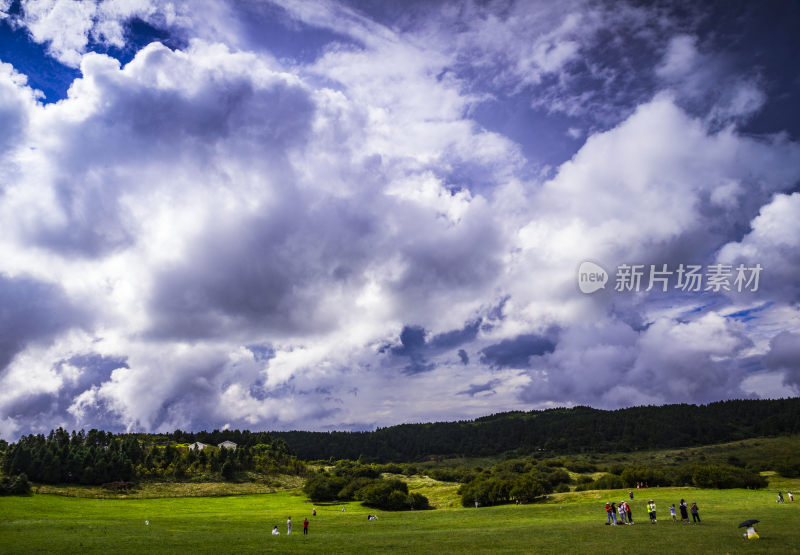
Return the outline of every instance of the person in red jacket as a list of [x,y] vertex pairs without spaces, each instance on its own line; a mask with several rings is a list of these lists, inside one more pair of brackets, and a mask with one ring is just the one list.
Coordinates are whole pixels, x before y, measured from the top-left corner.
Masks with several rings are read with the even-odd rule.
[[309,522],[307,518],[305,518],[303,522],[303,534],[306,535],[308,534],[308,530]]

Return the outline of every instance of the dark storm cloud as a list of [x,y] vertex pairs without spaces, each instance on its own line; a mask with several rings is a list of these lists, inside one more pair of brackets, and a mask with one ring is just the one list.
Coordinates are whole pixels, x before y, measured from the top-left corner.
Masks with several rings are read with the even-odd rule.
[[458,392],[459,395],[468,395],[474,397],[476,394],[488,392],[489,396],[495,393],[494,388],[501,383],[500,380],[491,380],[483,384],[475,384],[471,385],[465,390]]
[[476,338],[482,322],[480,318],[473,322],[467,323],[464,328],[458,330],[454,330],[436,335],[431,339],[430,344],[433,348],[451,349],[473,341]]
[[784,371],[784,383],[800,388],[800,334],[784,331],[772,338],[770,342],[770,349],[764,359],[765,366],[770,369]]
[[404,326],[400,336],[401,345],[391,349],[391,353],[396,356],[402,357],[406,357],[409,361],[403,371],[407,374],[417,374],[430,371],[434,369],[436,365],[427,362],[425,355],[427,350],[426,347],[425,332],[424,328],[417,326]]
[[400,336],[401,345],[391,349],[392,354],[399,356],[411,356],[422,351],[426,344],[424,327],[416,326],[407,326],[403,327]]
[[59,333],[72,327],[86,325],[89,321],[88,315],[74,304],[58,286],[27,278],[10,278],[0,273],[0,375],[16,354],[22,351],[31,343],[47,343]]
[[[419,326],[404,326],[400,336],[401,345],[393,347],[389,350],[394,356],[408,357],[409,362],[404,371],[409,374],[416,374],[432,370],[437,366],[427,360],[443,352],[449,351],[466,343],[474,341],[478,333],[482,319],[466,323],[463,328],[434,335],[430,340],[426,340],[426,330]],[[458,355],[462,363],[467,364],[469,360],[467,352],[460,348]]]
[[504,340],[496,344],[488,346],[481,350],[481,363],[498,368],[526,368],[530,366],[529,357],[544,355],[551,352],[556,348],[556,343],[547,337],[534,334],[522,334],[514,338]]

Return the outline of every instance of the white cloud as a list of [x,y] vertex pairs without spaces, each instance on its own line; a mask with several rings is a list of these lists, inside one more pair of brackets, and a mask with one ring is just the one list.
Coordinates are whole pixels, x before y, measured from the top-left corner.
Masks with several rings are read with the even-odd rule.
[[689,35],[682,34],[673,37],[670,40],[662,61],[655,69],[657,75],[668,80],[679,80],[694,72],[699,64],[699,54],[696,46],[697,38]]
[[789,194],[776,194],[770,202],[762,207],[758,215],[752,220],[751,231],[744,236],[741,241],[728,243],[719,250],[718,262],[736,267],[742,263],[748,268],[760,264],[763,269],[759,287],[774,298],[784,298],[789,301],[796,300],[798,293],[797,274],[800,267],[800,192]]
[[[362,427],[408,420],[467,418],[498,410],[582,403],[611,407],[648,402],[704,401],[775,389],[744,363],[778,351],[777,335],[795,325],[797,228],[800,194],[788,194],[800,177],[798,145],[781,137],[751,138],[725,123],[758,110],[766,99],[755,81],[745,83],[695,113],[683,105],[695,62],[714,59],[691,34],[673,38],[655,75],[674,91],[609,100],[588,89],[584,105],[573,87],[578,75],[598,77],[605,87],[625,82],[619,64],[604,72],[588,55],[601,28],[619,29],[625,21],[645,34],[647,9],[625,8],[613,20],[605,8],[582,10],[583,4],[514,4],[504,11],[470,4],[435,7],[429,25],[412,18],[391,28],[337,3],[284,4],[290,15],[307,27],[323,27],[352,39],[323,46],[311,62],[280,62],[260,46],[250,49],[231,3],[192,12],[187,3],[107,2],[76,7],[53,0],[25,13],[36,40],[48,41],[53,55],[81,69],[66,99],[44,106],[11,66],[0,65],[0,120],[7,132],[1,140],[0,299],[5,295],[16,338],[0,346],[0,435],[43,429],[58,421],[71,425],[163,430],[206,427]],[[728,314],[757,304],[732,296],[706,308],[697,298],[580,294],[574,281],[578,263],[592,258],[612,270],[617,263],[711,263],[762,259],[766,307],[757,326]],[[521,146],[471,120],[477,104],[534,91],[533,105],[578,116],[607,101],[614,122],[598,133],[592,118],[569,120],[557,134],[585,140],[573,157],[543,179],[532,178]],[[90,38],[120,47],[124,40],[123,24],[130,16],[177,27],[191,39],[181,51],[154,42],[123,67],[109,56],[84,52]],[[671,25],[656,20],[648,49]],[[38,303],[14,304],[21,292],[35,293]],[[62,10],[77,21],[68,29],[55,16]],[[459,32],[439,33],[452,22],[464,23]],[[620,34],[608,48],[624,48]]]
[[41,43],[47,42],[49,50],[57,59],[70,66],[77,66],[88,42],[89,34],[93,24],[92,20],[96,12],[96,2],[76,2],[68,0],[49,0],[37,1],[25,0],[22,4],[25,23],[35,41]]

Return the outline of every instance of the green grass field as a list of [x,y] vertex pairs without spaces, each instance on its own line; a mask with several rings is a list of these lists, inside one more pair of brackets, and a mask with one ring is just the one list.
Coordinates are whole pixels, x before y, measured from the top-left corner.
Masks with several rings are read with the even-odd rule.
[[[553,495],[540,504],[463,509],[456,504],[455,485],[415,477],[410,480],[410,487],[429,496],[440,509],[429,511],[381,512],[348,502],[346,512],[341,512],[342,505],[313,505],[298,489],[258,495],[153,499],[88,499],[45,494],[0,498],[0,553],[228,553],[461,553],[672,553],[680,551],[699,553],[800,553],[798,526],[800,522],[800,501],[780,505],[775,502],[777,488],[800,490],[800,481],[777,478],[768,490],[700,490],[692,488],[654,488],[634,491],[634,526],[605,526],[604,501],[620,501],[628,491],[566,493]],[[683,498],[698,503],[703,521],[700,525],[672,524],[667,507]],[[761,541],[745,541],[736,524],[748,518],[760,519]],[[659,520],[656,525],[649,524],[644,506],[650,496],[657,502]],[[307,516],[311,523],[309,536],[302,535],[302,520]],[[294,521],[294,534],[286,536],[287,515]],[[269,531],[277,523],[282,535],[272,536]],[[367,513],[378,514],[379,521],[367,521]],[[317,508],[317,517],[311,517],[312,506]]]

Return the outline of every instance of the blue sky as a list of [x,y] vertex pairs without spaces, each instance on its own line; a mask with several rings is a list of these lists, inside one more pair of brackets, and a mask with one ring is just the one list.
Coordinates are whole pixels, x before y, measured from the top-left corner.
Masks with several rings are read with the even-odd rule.
[[[0,437],[8,439],[57,427],[147,431],[213,428],[359,430],[405,422],[472,418],[501,411],[584,405],[601,408],[799,395],[800,382],[800,88],[797,2],[342,2],[330,1],[0,0]],[[594,263],[599,282],[580,282],[584,261]],[[626,279],[626,268],[641,272],[639,287]],[[691,267],[701,282],[686,283]]]

